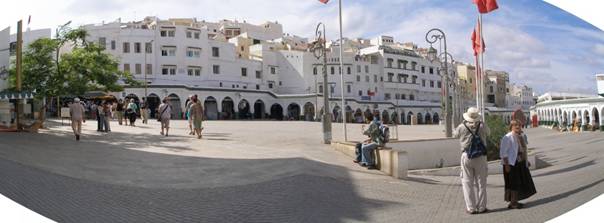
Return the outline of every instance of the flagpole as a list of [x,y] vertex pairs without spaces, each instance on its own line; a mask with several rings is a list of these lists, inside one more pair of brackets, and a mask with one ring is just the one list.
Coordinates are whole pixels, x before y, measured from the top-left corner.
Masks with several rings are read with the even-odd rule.
[[343,46],[344,48],[342,29],[342,0],[339,0],[339,25],[340,45],[339,50],[340,62],[340,66],[341,88],[341,101],[342,105],[341,109],[343,116],[343,125],[344,141],[347,141],[346,117],[346,113],[347,111],[345,106],[344,87],[344,79],[343,58]]
[[481,111],[482,119],[483,123],[485,121],[485,117],[484,90],[484,82],[486,70],[484,64],[484,51],[483,47],[484,43],[483,42],[484,38],[483,33],[483,25],[482,14],[479,14],[480,32],[481,42],[480,40],[481,48],[482,49],[480,54],[481,58],[480,60],[482,69],[481,70],[480,74],[481,76],[480,81],[481,79],[481,93],[480,91],[481,97]]

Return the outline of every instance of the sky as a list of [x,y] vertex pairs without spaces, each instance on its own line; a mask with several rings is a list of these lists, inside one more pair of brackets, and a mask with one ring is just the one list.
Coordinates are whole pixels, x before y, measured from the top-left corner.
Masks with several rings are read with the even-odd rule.
[[[604,32],[574,16],[541,0],[499,0],[499,9],[483,16],[484,35],[486,46],[485,65],[488,69],[508,71],[511,83],[530,85],[537,93],[556,91],[596,94],[595,73],[604,73]],[[321,22],[326,24],[328,38],[338,39],[338,5],[336,0],[330,1],[326,6],[317,0],[174,0],[169,1],[141,0],[78,0],[44,1],[21,0],[3,3],[3,11],[0,15],[0,27],[15,26],[17,20],[22,19],[27,23],[28,16],[32,15],[30,29],[54,28],[71,20],[73,26],[93,23],[110,22],[120,18],[124,21],[140,20],[146,16],[157,16],[162,19],[173,18],[196,18],[200,20],[213,21],[229,19],[258,24],[267,21],[276,21],[283,25],[284,32],[313,39],[316,23]],[[437,27],[443,30],[447,36],[448,50],[457,61],[472,63],[473,59],[470,36],[477,19],[477,11],[471,0],[343,0],[343,34],[349,38],[372,38],[382,35],[394,36],[396,42],[412,42],[426,48],[425,34],[429,29]]]

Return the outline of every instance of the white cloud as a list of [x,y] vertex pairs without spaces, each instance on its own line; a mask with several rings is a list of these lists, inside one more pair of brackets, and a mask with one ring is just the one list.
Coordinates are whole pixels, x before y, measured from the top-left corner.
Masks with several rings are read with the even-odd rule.
[[600,56],[604,56],[604,44],[596,44],[594,48],[594,52],[597,54],[602,55]]

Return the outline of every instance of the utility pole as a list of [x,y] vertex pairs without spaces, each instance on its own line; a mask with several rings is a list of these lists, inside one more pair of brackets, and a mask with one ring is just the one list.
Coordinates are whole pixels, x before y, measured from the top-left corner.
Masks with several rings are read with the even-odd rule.
[[[316,28],[316,34],[317,40],[313,47],[313,53],[316,58],[319,59],[323,56],[323,94],[324,102],[322,122],[323,138],[324,144],[330,144],[332,139],[331,124],[331,115],[329,109],[329,98],[327,68],[326,45],[325,26],[323,23],[319,23]],[[323,29],[321,31],[321,25]]]
[[23,99],[21,99],[22,81],[21,74],[22,76],[22,46],[23,42],[22,29],[22,20],[18,20],[17,28],[16,63],[16,89],[19,95],[15,111],[16,112],[16,116],[17,132],[22,130],[21,122],[23,110]]

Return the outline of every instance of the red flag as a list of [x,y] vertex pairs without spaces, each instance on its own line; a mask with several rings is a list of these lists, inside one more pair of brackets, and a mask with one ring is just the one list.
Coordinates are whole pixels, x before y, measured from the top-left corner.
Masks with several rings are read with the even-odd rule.
[[484,40],[480,35],[481,32],[480,31],[481,28],[480,23],[478,23],[476,28],[474,29],[471,37],[473,50],[474,50],[474,54],[475,56],[481,53],[485,52],[486,44],[485,46]]
[[322,3],[327,4],[329,0],[318,0]]
[[371,92],[369,89],[367,92],[368,97],[369,96],[375,96],[375,92]]
[[495,10],[498,9],[498,5],[496,1],[497,0],[473,0],[473,3],[477,5],[478,11],[483,14],[485,14]]
[[29,15],[28,22],[27,24],[29,25],[31,21],[31,15]]

